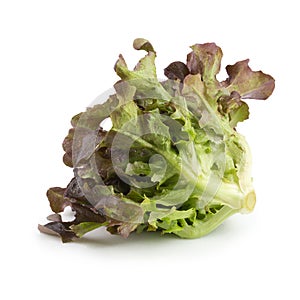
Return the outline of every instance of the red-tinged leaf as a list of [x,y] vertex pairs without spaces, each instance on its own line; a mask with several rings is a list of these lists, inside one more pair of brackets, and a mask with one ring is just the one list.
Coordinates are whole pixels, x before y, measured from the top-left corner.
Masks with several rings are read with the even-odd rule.
[[71,128],[68,133],[68,134],[65,138],[62,145],[63,149],[65,152],[64,156],[63,157],[63,161],[66,166],[73,167],[72,156],[72,151],[74,132],[74,128]]
[[178,61],[171,63],[169,66],[164,69],[164,73],[167,78],[172,80],[176,80],[178,79],[182,82],[188,74],[190,74],[189,70],[185,64],[179,61]]
[[252,71],[248,64],[250,60],[246,59],[247,60],[240,61],[233,65],[229,65],[225,68],[229,76],[227,80],[222,83],[223,86],[226,87],[229,92],[236,91],[240,94],[242,99],[257,99],[264,100],[268,98],[272,93],[275,87],[275,81],[272,76],[266,74],[261,71]]
[[70,229],[67,222],[51,222],[45,225],[38,225],[38,228],[40,232],[52,235],[55,235],[60,236],[63,242],[70,242],[77,238],[76,234]]
[[187,66],[189,69],[191,74],[201,74],[204,81],[215,80],[215,76],[219,73],[220,69],[222,56],[223,56],[221,48],[214,43],[206,43],[204,44],[196,44],[190,48],[192,48],[193,52],[189,53],[187,57]]
[[66,189],[64,188],[56,187],[52,187],[54,188],[50,188],[47,192],[47,196],[50,204],[50,206],[53,212],[58,213],[63,212],[65,208],[66,207],[70,205],[70,203],[69,199],[65,198],[64,195]]

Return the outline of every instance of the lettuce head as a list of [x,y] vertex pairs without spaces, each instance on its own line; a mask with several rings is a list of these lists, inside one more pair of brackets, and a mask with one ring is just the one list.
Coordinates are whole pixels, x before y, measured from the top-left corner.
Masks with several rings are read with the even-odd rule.
[[[184,238],[196,238],[206,235],[216,228],[227,218],[236,213],[249,213],[254,209],[256,198],[251,175],[251,156],[249,147],[245,138],[235,130],[238,123],[249,118],[249,108],[244,99],[266,100],[272,93],[275,85],[272,77],[260,71],[252,71],[248,64],[249,60],[244,60],[225,67],[229,78],[220,82],[216,77],[221,67],[222,51],[215,43],[195,44],[188,55],[186,63],[175,61],[164,69],[166,80],[158,80],[155,65],[156,52],[149,41],[139,38],[134,41],[133,45],[136,50],[143,50],[147,53],[138,63],[133,70],[129,69],[121,54],[114,68],[120,79],[114,86],[114,90],[105,102],[97,103],[72,118],[72,127],[63,143],[64,154],[63,160],[66,165],[73,168],[74,176],[66,188],[53,187],[48,190],[47,195],[53,214],[48,217],[50,223],[38,226],[41,232],[59,235],[65,243],[81,237],[86,233],[104,225],[109,232],[126,237],[132,232],[159,231],[164,234],[169,233]],[[66,222],[62,220],[61,214],[68,205],[74,212],[74,220]],[[106,128],[102,125],[109,119],[112,123],[111,128]]]

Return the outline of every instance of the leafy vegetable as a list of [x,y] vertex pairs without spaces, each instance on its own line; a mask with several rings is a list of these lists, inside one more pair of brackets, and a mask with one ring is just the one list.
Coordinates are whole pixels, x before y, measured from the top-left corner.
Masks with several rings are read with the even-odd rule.
[[[177,61],[170,64],[165,70],[166,80],[161,82],[157,79],[155,63],[156,53],[149,41],[137,38],[134,42],[134,49],[147,51],[146,56],[141,59],[133,70],[129,70],[121,54],[115,65],[115,70],[120,79],[114,86],[115,92],[103,103],[97,104],[72,118],[72,127],[63,143],[64,155],[63,162],[74,170],[74,177],[66,188],[50,188],[47,193],[51,209],[55,214],[47,218],[52,222],[38,228],[43,232],[58,235],[66,242],[82,237],[85,233],[105,225],[108,231],[126,237],[133,231],[160,231],[164,233],[172,233],[183,238],[196,238],[207,234],[220,225],[226,218],[238,212],[245,213],[251,212],[255,205],[256,198],[252,183],[250,149],[243,136],[236,131],[236,125],[249,118],[249,107],[242,99],[266,99],[272,94],[274,87],[274,79],[260,71],[252,71],[248,65],[248,59],[226,67],[228,78],[220,83],[216,78],[221,66],[222,50],[213,43],[197,44],[191,47],[192,51],[188,54],[186,63]],[[60,214],[68,205],[76,213],[72,222],[63,222]],[[111,118],[112,128],[107,131],[101,127],[103,120]]]

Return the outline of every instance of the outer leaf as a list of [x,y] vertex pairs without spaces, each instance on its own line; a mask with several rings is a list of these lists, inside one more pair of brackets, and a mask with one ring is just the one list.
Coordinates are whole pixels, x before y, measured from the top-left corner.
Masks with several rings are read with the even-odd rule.
[[65,152],[65,153],[63,157],[63,161],[66,166],[73,167],[72,156],[72,149],[74,133],[74,128],[71,128],[68,133],[68,134],[65,138],[62,145]]
[[[120,55],[118,60],[115,65],[115,70],[120,77],[124,80],[133,80],[142,78],[149,79],[151,78],[157,81],[156,74],[155,59],[156,55],[151,44],[145,40],[137,39],[139,40],[135,40],[134,45],[137,50],[145,50],[149,53],[140,60],[133,71],[129,70],[125,61],[122,55]],[[142,82],[139,83],[142,84]]]
[[249,118],[249,108],[247,104],[241,100],[241,98],[238,92],[234,91],[232,91],[230,95],[226,95],[222,96],[218,99],[218,109],[221,114],[226,115],[229,117],[229,123],[231,127],[235,128],[238,122],[241,122]]
[[76,125],[82,114],[83,113],[79,113],[72,118],[71,123],[71,124],[73,128],[70,129],[67,136],[65,138],[62,145],[63,149],[65,152],[63,159],[64,164],[70,167],[73,167],[72,155],[73,147],[73,141],[75,129]]
[[[68,203],[75,212],[75,219],[70,222],[63,222],[59,216],[60,215],[52,215],[48,218],[53,221],[45,225],[39,225],[38,228],[41,232],[54,235],[59,235],[62,239],[63,242],[69,242],[73,240],[77,237],[81,237],[85,232],[92,230],[90,223],[94,223],[93,224],[95,230],[95,223],[99,224],[99,226],[106,224],[107,219],[101,212],[97,211],[93,208],[83,204],[79,203],[78,204],[75,199],[72,201],[68,201]],[[61,211],[61,208],[54,207],[54,209]],[[50,201],[53,201],[52,197]],[[68,199],[65,199],[66,202]]]
[[189,70],[185,64],[179,61],[177,61],[172,63],[168,66],[168,67],[164,69],[164,73],[166,77],[172,80],[176,80],[178,79],[182,82],[187,75],[190,74]]
[[102,226],[104,226],[108,224],[108,222],[103,223],[89,222],[83,222],[77,225],[74,225],[70,226],[71,230],[76,234],[76,236],[80,238],[81,237],[85,234]]
[[51,222],[45,225],[38,225],[38,228],[40,232],[52,235],[55,235],[60,236],[63,242],[69,242],[73,241],[77,237],[75,233],[69,228],[69,223],[59,222]]
[[136,88],[131,86],[126,82],[120,82],[116,84],[115,83],[116,96],[118,100],[118,106],[112,113],[111,111],[110,117],[112,121],[114,130],[115,129],[119,129],[120,128],[126,123],[137,118],[138,110],[138,108],[135,102],[133,101],[136,89]]
[[229,65],[225,68],[229,76],[227,80],[222,83],[222,84],[229,92],[236,91],[240,94],[242,98],[246,99],[246,98],[266,100],[272,93],[275,87],[275,81],[272,76],[266,74],[261,71],[252,71],[248,64],[250,59],[247,59],[236,63],[233,65]]
[[194,51],[187,55],[187,65],[192,75],[193,74],[201,74],[203,81],[207,82],[216,80],[215,77],[219,73],[220,69],[222,56],[222,52],[221,48],[214,43],[206,43],[204,44],[196,44],[190,48]]
[[233,110],[229,113],[230,119],[229,124],[230,122],[230,126],[234,128],[237,126],[238,122],[241,122],[249,118],[249,109],[248,104],[242,101],[240,106]]
[[71,198],[82,201],[86,204],[87,203],[88,203],[86,199],[85,198],[84,194],[80,188],[76,179],[77,178],[73,178],[70,182],[65,190],[64,195],[67,198]]
[[133,45],[134,49],[139,50],[144,50],[148,52],[153,52],[155,53],[154,49],[151,43],[147,40],[143,38],[138,38],[134,40]]
[[47,192],[47,195],[52,211],[56,213],[63,212],[65,207],[69,206],[70,204],[70,203],[69,199],[65,198],[64,195],[66,189],[65,189],[58,187],[52,187],[54,188],[50,188]]
[[114,69],[121,79],[129,82],[129,84],[137,88],[142,98],[145,98],[145,96],[150,97],[155,99],[159,99],[170,100],[171,98],[170,96],[158,81],[156,73],[155,60],[156,55],[152,46],[147,40],[143,39],[138,39],[134,41],[134,45],[135,49],[140,50],[145,50],[149,53],[141,59],[135,67],[133,71],[129,70],[125,61],[122,55],[120,55],[118,60],[115,65]]

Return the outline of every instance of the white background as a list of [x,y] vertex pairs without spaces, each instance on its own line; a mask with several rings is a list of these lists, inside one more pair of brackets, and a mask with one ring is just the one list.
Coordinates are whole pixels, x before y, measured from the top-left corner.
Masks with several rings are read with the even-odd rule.
[[[174,1],[12,1],[0,1],[0,37],[1,165],[1,284],[0,295],[2,299],[236,299],[299,299],[300,238],[299,153],[299,32],[300,26],[297,1],[288,0],[282,1]],[[222,47],[224,55],[222,67],[250,57],[250,65],[255,71],[260,69],[276,78],[276,90],[268,101],[249,100],[252,118],[238,128],[245,134],[251,146],[254,159],[253,174],[257,195],[257,205],[253,214],[233,216],[209,236],[195,240],[186,240],[149,233],[124,240],[100,230],[75,243],[62,244],[58,238],[40,234],[37,230],[37,224],[46,222],[45,217],[51,212],[44,192],[51,186],[66,186],[73,172],[63,165],[61,143],[69,128],[69,119],[84,108],[117,80],[113,67],[119,53],[123,53],[131,67],[143,53],[132,50],[132,40],[137,37],[145,37],[151,41],[158,53],[157,65],[159,77],[163,76],[163,68],[175,60],[184,60],[191,44],[198,43],[215,42]],[[219,77],[225,77],[224,70]]]

